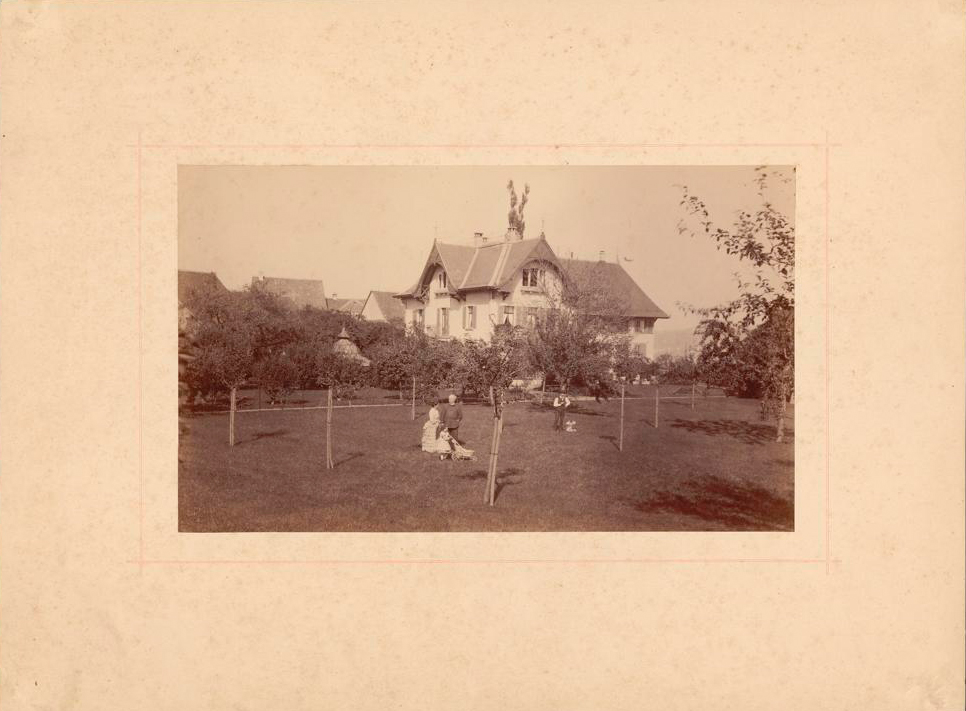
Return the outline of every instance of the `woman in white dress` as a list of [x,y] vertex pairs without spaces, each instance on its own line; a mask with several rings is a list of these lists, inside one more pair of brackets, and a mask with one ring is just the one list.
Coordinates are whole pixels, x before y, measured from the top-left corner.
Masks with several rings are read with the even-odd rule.
[[440,425],[440,414],[435,401],[428,414],[428,419],[423,427],[421,446],[422,451],[434,453],[440,453],[439,441],[438,437]]

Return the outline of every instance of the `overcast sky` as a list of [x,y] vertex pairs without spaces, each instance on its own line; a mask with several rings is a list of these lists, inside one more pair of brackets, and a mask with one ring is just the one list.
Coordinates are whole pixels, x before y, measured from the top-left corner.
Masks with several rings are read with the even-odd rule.
[[[216,272],[228,288],[240,288],[261,272],[267,276],[322,279],[328,295],[364,298],[370,289],[400,291],[416,281],[435,237],[444,242],[470,243],[476,230],[493,237],[505,233],[509,206],[506,185],[511,178],[520,191],[526,182],[532,190],[525,211],[527,237],[537,237],[543,229],[557,256],[566,257],[617,259],[645,291],[673,318],[660,328],[692,327],[696,319],[677,308],[677,301],[707,306],[735,298],[736,259],[717,250],[712,240],[677,234],[682,184],[706,200],[714,217],[727,227],[738,209],[753,209],[759,204],[752,166],[716,167],[620,166],[382,167],[304,166],[180,166],[179,171],[179,269]],[[791,216],[794,212],[794,181],[774,181],[770,194],[773,204]],[[774,169],[793,176],[792,168]]]

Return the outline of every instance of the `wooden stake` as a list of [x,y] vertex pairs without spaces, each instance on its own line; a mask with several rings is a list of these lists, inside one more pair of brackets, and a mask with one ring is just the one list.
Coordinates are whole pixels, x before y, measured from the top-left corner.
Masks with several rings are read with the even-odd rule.
[[495,493],[497,481],[498,461],[499,449],[502,436],[502,416],[498,416],[497,421],[495,447],[493,459],[493,471],[491,479],[491,483],[489,489],[489,505],[493,506],[495,502]]
[[332,447],[331,428],[333,408],[333,392],[331,386],[327,393],[326,431],[326,469],[332,469],[334,466],[332,455]]
[[411,419],[415,422],[416,416],[416,379],[413,375],[412,382],[412,396],[411,415]]
[[237,388],[233,386],[230,391],[230,403],[229,426],[229,442],[230,446],[235,446],[235,423],[236,401],[236,394]]
[[621,398],[620,421],[619,450],[619,451],[623,451],[623,442],[624,420],[625,394],[625,386],[623,382],[621,384]]
[[497,439],[498,435],[498,419],[494,413],[493,432],[491,438],[491,448],[489,456],[486,482],[483,499],[484,504],[489,503],[490,495],[491,482],[494,477]]

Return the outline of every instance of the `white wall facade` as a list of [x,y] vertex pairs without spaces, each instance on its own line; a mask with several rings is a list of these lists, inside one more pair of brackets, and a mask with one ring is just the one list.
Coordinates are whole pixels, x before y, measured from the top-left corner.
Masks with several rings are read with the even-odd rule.
[[379,307],[377,300],[371,297],[371,294],[366,301],[361,312],[362,317],[369,321],[385,321],[387,320]]

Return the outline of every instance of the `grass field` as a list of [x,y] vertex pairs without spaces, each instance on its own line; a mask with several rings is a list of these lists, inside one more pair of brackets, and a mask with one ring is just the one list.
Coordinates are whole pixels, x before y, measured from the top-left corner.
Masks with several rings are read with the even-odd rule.
[[773,443],[773,428],[758,420],[758,402],[731,398],[699,399],[693,412],[687,400],[661,400],[659,428],[653,428],[654,400],[627,400],[623,452],[617,450],[620,400],[599,404],[581,400],[573,413],[577,433],[553,432],[553,411],[547,406],[521,402],[507,407],[501,446],[496,506],[482,504],[493,412],[483,405],[465,405],[461,436],[477,453],[477,462],[445,462],[418,449],[427,407],[418,405],[415,423],[407,406],[336,409],[333,424],[335,469],[325,470],[324,410],[239,413],[237,420],[238,443],[232,449],[227,442],[227,415],[210,413],[183,417],[179,459],[179,527],[181,531],[501,531],[794,530],[793,419],[789,418],[787,444]]

